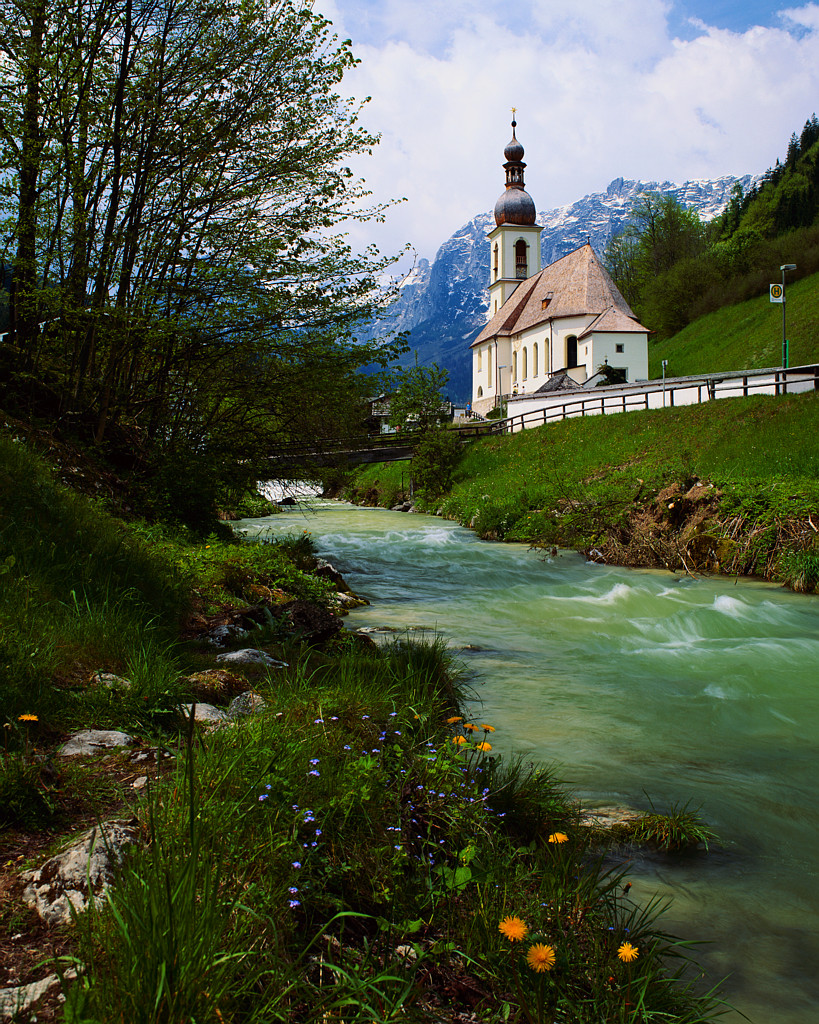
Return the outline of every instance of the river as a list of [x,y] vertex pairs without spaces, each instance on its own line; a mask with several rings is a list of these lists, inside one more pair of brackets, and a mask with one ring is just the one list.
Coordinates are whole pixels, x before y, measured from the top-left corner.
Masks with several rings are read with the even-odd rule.
[[[631,865],[633,892],[642,901],[655,892],[673,897],[663,927],[677,935],[706,941],[696,954],[712,983],[727,977],[723,990],[731,1004],[757,1024],[808,1024],[819,1019],[819,600],[762,583],[598,566],[569,551],[548,558],[523,546],[481,541],[470,531],[440,519],[317,500],[270,518],[236,524],[249,535],[311,532],[321,555],[335,563],[354,591],[372,602],[348,615],[347,627],[379,626],[440,632],[459,653],[480,704],[480,718],[496,727],[494,750],[560,766],[560,777],[587,806],[619,804],[662,810],[689,802],[719,834],[722,844],[707,855],[677,859],[637,857]],[[723,1019],[735,1023],[743,1018],[732,1012]]]

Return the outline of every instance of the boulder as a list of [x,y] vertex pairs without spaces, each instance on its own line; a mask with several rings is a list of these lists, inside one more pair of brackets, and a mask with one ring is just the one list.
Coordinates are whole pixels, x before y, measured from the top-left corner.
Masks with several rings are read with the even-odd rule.
[[217,662],[229,665],[254,664],[274,668],[287,668],[287,663],[280,661],[263,651],[253,648],[246,648],[240,650],[217,655]]
[[190,719],[191,711],[193,708],[194,721],[199,724],[212,725],[218,725],[229,721],[229,716],[224,710],[207,703],[186,703],[181,705],[187,719]]
[[101,685],[109,689],[122,689],[126,690],[130,689],[132,685],[131,681],[126,678],[110,672],[99,670],[91,674],[89,678],[89,683],[93,685]]
[[246,691],[233,699],[230,704],[227,710],[227,716],[232,719],[248,716],[263,711],[267,706],[267,702],[258,694],[252,691]]
[[231,698],[246,690],[247,684],[245,680],[225,669],[208,669],[196,673],[183,679],[182,684],[187,694],[191,697],[210,703],[214,702],[225,703]]
[[[21,1019],[20,1015],[27,1011],[54,987],[60,984],[60,980],[57,974],[49,974],[43,979],[26,985],[0,990],[0,1020]],[[31,1020],[37,1020],[36,1016],[32,1016]]]
[[75,756],[92,756],[115,748],[132,746],[136,741],[132,736],[124,732],[113,730],[85,730],[72,735],[58,750],[59,755],[64,757]]
[[114,820],[102,823],[82,834],[74,844],[63,852],[49,859],[39,868],[22,874],[22,880],[28,883],[23,893],[23,899],[27,905],[36,909],[40,917],[50,926],[71,923],[73,911],[82,911],[113,882],[115,867],[122,861],[126,847],[140,842],[140,831],[136,820]]
[[245,638],[249,635],[249,631],[236,623],[230,623],[217,626],[204,635],[203,639],[211,645],[224,647],[232,641]]

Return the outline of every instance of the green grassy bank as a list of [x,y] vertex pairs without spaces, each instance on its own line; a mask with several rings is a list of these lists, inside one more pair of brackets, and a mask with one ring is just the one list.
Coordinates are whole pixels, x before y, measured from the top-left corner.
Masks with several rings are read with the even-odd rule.
[[[0,762],[0,960],[19,982],[35,981],[54,968],[78,967],[78,979],[64,982],[65,1005],[51,998],[34,1016],[78,1024],[195,1022],[462,1021],[466,1013],[484,1021],[711,1021],[720,1009],[680,943],[662,933],[658,906],[633,903],[621,870],[604,865],[601,851],[616,842],[649,841],[672,863],[676,850],[710,837],[691,815],[649,816],[612,838],[586,823],[549,768],[505,763],[492,753],[493,724],[463,720],[464,689],[455,664],[439,644],[398,642],[384,648],[337,633],[320,642],[285,626],[281,608],[331,607],[334,587],[310,573],[312,559],[306,537],[256,547],[211,539],[197,544],[145,523],[128,525],[57,482],[22,443],[0,436],[0,695],[4,741]],[[144,840],[126,858],[108,895],[68,926],[45,930],[21,899],[20,868],[39,864],[72,833],[109,816],[135,817]],[[282,660],[282,666],[235,668],[218,680],[232,691],[250,689],[266,703],[259,713],[218,731],[203,731],[184,714],[183,703],[199,699],[215,652],[203,639],[203,629],[239,613],[258,625],[243,641]],[[136,736],[139,751],[163,748],[171,755],[151,769],[132,766],[130,749],[81,761],[60,759],[56,747],[75,728],[123,727]],[[134,772],[148,772],[148,786],[134,790]],[[101,673],[117,673],[119,682],[105,686]],[[218,686],[206,699],[225,704]]]
[[[782,306],[771,302],[766,294],[715,311],[699,318],[675,335],[663,341],[652,343],[649,348],[649,371],[653,378],[662,377],[662,360],[668,360],[667,376],[680,376],[732,370],[737,367],[762,368],[782,365]],[[819,273],[787,285],[786,329],[789,342],[789,366],[816,363],[819,358]],[[773,274],[772,282],[780,275]]]
[[[691,407],[574,419],[512,435],[477,441],[466,449],[447,492],[418,494],[418,505],[474,529],[484,538],[576,547],[610,563],[755,574],[784,581],[800,590],[814,590],[819,582],[819,454],[815,442],[819,425],[819,394],[725,400]],[[401,476],[407,486],[411,473],[407,464],[394,463],[358,469],[345,493],[351,500],[390,506],[401,498]]]

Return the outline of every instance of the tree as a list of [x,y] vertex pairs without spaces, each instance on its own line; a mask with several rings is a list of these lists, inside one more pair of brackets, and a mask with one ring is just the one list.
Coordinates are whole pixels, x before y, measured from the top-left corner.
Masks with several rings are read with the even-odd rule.
[[629,223],[621,235],[611,241],[606,251],[606,264],[615,282],[639,317],[642,317],[646,291],[659,276],[673,267],[679,260],[692,258],[704,251],[706,243],[704,227],[696,212],[685,208],[672,196],[646,192],[638,199],[632,211]]
[[401,429],[415,429],[426,431],[435,428],[446,415],[446,404],[441,392],[448,382],[448,372],[434,364],[428,367],[414,366],[399,372],[395,375],[390,407],[390,424]]
[[343,162],[378,142],[358,124],[359,107],[336,93],[344,74],[356,64],[349,41],[340,41],[304,0],[78,0],[0,0],[0,201],[6,246],[2,261],[13,266],[9,340],[25,357],[30,373],[45,365],[59,368],[61,413],[92,419],[97,443],[117,421],[134,423],[154,452],[230,448],[234,455],[249,443],[262,455],[266,438],[296,431],[306,399],[330,412],[343,409],[343,382],[359,394],[358,370],[390,353],[355,343],[355,333],[388,299],[376,282],[388,262],[373,251],[355,255],[341,232],[348,221],[383,216]]

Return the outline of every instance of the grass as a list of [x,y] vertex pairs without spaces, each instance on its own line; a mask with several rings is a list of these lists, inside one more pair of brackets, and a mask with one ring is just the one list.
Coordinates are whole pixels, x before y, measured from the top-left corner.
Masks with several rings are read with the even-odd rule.
[[[662,359],[668,359],[667,376],[681,376],[739,369],[755,369],[782,365],[782,306],[769,302],[769,296],[763,295],[716,311],[701,317],[667,340],[649,344],[649,370],[652,377],[662,377]],[[787,285],[786,324],[789,346],[789,366],[819,362],[819,273]],[[781,280],[781,274],[773,270],[771,281]]]
[[[145,815],[152,841],[126,865],[103,910],[82,918],[81,981],[68,991],[67,1021],[327,1021],[441,1020],[450,1010],[439,997],[456,980],[487,1022],[530,1013],[545,980],[528,966],[524,954],[537,942],[549,942],[558,959],[546,982],[548,1007],[576,1022],[711,1019],[719,1004],[674,978],[688,951],[659,931],[656,904],[642,910],[628,898],[621,871],[607,870],[591,850],[574,808],[550,772],[501,762],[487,747],[493,731],[490,723],[468,723],[456,714],[460,686],[442,645],[397,643],[364,656],[348,654],[333,665],[303,659],[283,680],[260,687],[270,707],[246,728],[213,734],[198,744],[192,735],[174,777],[151,791]],[[510,951],[499,925],[513,913],[529,921],[531,935]],[[627,940],[640,952],[634,964],[624,965],[617,950]]]
[[[419,505],[475,529],[482,537],[547,545],[556,544],[581,548],[602,547],[611,538],[627,538],[634,529],[634,516],[648,508],[667,525],[674,525],[668,502],[658,502],[658,494],[675,485],[684,494],[697,479],[714,484],[712,515],[703,527],[716,547],[723,538],[731,551],[731,570],[773,576],[810,591],[816,584],[817,534],[809,519],[819,511],[819,453],[813,441],[819,428],[819,394],[806,395],[723,400],[696,406],[575,419],[515,434],[483,440],[470,446],[455,473],[452,488],[442,499],[419,498]],[[392,502],[398,469],[394,463],[359,469],[348,493],[354,499],[383,492]]]

